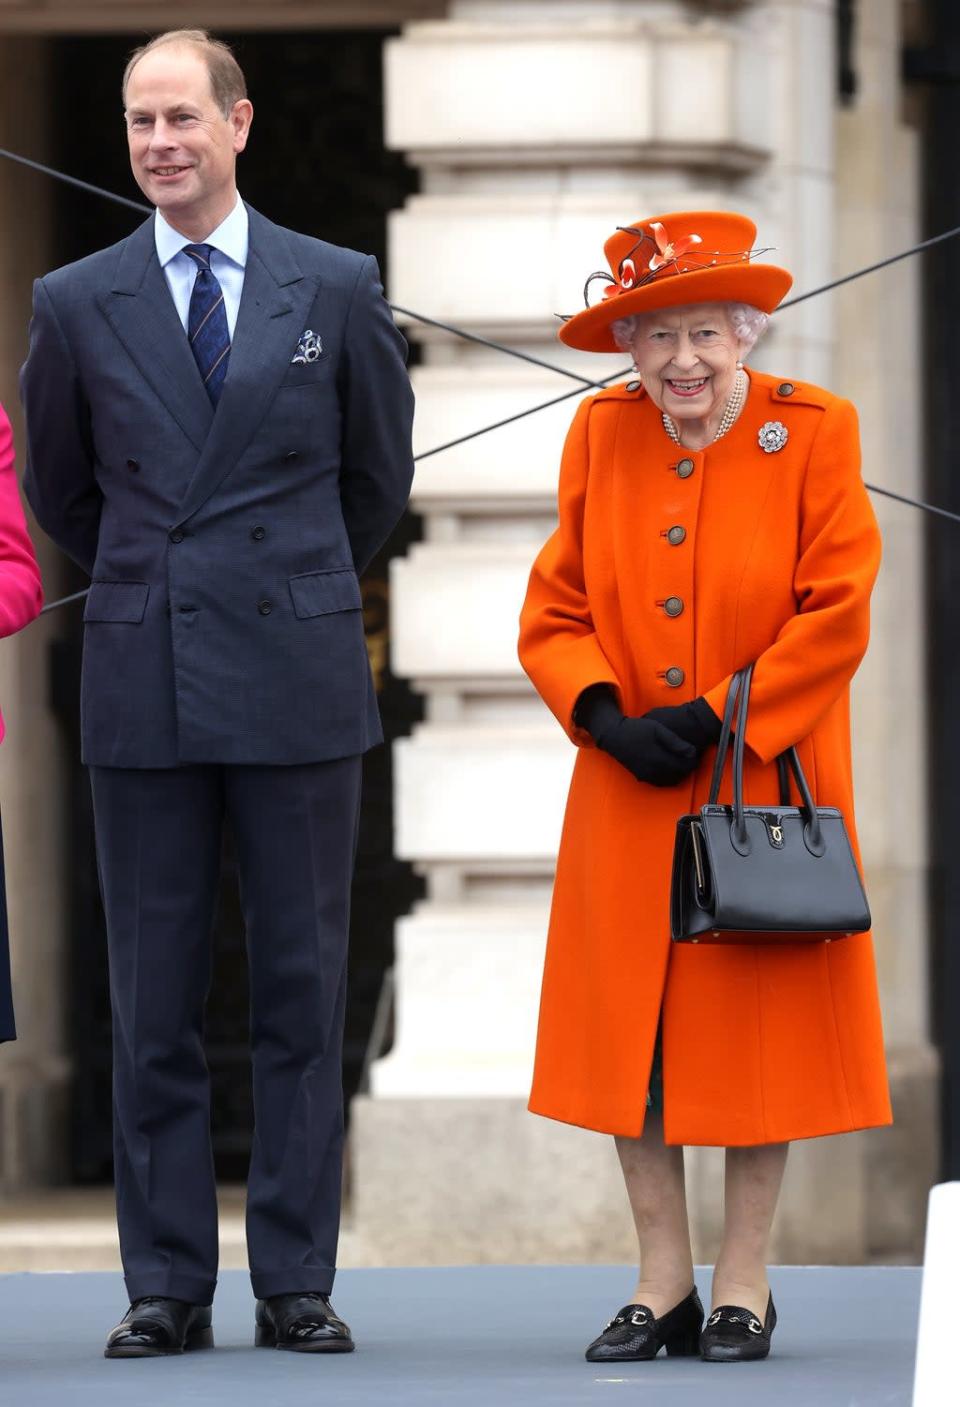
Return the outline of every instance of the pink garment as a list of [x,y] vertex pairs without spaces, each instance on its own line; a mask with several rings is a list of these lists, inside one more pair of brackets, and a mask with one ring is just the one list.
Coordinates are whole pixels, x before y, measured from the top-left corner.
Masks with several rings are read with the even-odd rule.
[[[41,576],[34,550],[27,528],[14,466],[14,452],[12,431],[8,417],[0,405],[0,637],[14,635],[37,617],[43,604]],[[6,729],[0,715],[0,741]]]

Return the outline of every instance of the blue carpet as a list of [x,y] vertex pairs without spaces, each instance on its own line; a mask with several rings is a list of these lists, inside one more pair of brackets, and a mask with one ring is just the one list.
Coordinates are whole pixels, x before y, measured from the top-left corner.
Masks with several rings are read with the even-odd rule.
[[[707,1365],[696,1359],[660,1359],[612,1370],[585,1363],[582,1350],[632,1290],[632,1273],[624,1267],[469,1267],[442,1269],[347,1270],[339,1274],[333,1302],[352,1327],[359,1348],[352,1356],[309,1356],[252,1348],[252,1300],[247,1276],[233,1271],[222,1276],[213,1315],[217,1349],[161,1360],[107,1361],[101,1357],[105,1334],[127,1308],[121,1280],[113,1274],[1,1275],[0,1283],[0,1403],[7,1407],[182,1407],[202,1403],[206,1407],[312,1407],[313,1403],[342,1407],[491,1407],[640,1402],[658,1407],[872,1407],[909,1407],[921,1271],[911,1268],[782,1268],[771,1276],[780,1319],[769,1361],[753,1365]],[[709,1290],[705,1272],[698,1277],[702,1294]]]

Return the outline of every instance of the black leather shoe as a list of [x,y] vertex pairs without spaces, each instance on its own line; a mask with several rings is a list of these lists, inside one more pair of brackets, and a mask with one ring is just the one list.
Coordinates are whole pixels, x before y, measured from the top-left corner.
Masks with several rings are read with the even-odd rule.
[[590,1344],[585,1353],[587,1361],[596,1362],[651,1360],[665,1346],[668,1356],[692,1356],[697,1354],[704,1310],[695,1287],[686,1298],[658,1320],[648,1307],[640,1304],[628,1304],[611,1320],[599,1337]]
[[210,1308],[167,1297],[149,1296],[135,1300],[121,1321],[109,1334],[104,1354],[105,1358],[134,1358],[175,1355],[194,1349],[214,1347]]
[[356,1348],[348,1325],[335,1314],[327,1293],[293,1292],[272,1296],[256,1302],[255,1345],[302,1352],[351,1352]]
[[721,1306],[710,1315],[700,1337],[700,1350],[703,1361],[720,1362],[739,1362],[766,1358],[770,1351],[772,1334],[777,1322],[777,1315],[771,1293],[763,1323],[749,1310],[736,1306]]

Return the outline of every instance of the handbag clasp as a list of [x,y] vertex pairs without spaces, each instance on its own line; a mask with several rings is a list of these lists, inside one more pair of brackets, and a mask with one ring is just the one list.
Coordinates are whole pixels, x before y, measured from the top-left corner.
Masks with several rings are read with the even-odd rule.
[[773,817],[767,817],[767,823],[768,833],[771,847],[780,849],[784,847],[784,837],[783,828],[779,818]]

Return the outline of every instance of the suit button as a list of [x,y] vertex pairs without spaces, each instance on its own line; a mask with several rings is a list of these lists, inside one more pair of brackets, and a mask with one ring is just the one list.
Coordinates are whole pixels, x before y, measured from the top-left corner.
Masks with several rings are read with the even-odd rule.
[[126,467],[132,472],[138,472],[140,468],[139,461],[134,458],[128,458],[126,462]]
[[171,543],[178,544],[184,540],[185,535],[182,529],[176,528],[169,533],[169,539]]
[[681,526],[672,526],[667,533],[668,542],[673,546],[681,545],[685,541],[686,535],[686,530]]
[[793,383],[787,381],[780,384],[777,389],[779,395],[787,397],[793,394],[795,390],[795,387]]
[[261,541],[266,537],[265,529],[261,526],[257,526],[252,529],[250,536],[251,535],[252,540],[257,541]]
[[684,458],[679,461],[676,467],[676,472],[681,479],[685,479],[689,477],[693,474],[695,467],[694,461],[688,458]]
[[669,687],[674,688],[680,687],[684,683],[685,675],[683,669],[676,667],[670,667],[666,672],[665,678]]
[[684,611],[684,603],[682,599],[674,596],[667,599],[664,604],[664,610],[667,615],[671,617],[677,617]]
[[263,599],[258,604],[258,610],[261,615],[265,616],[270,614],[273,608],[271,600]]
[[289,450],[284,456],[284,461],[289,463],[298,459],[299,453],[294,450]]

